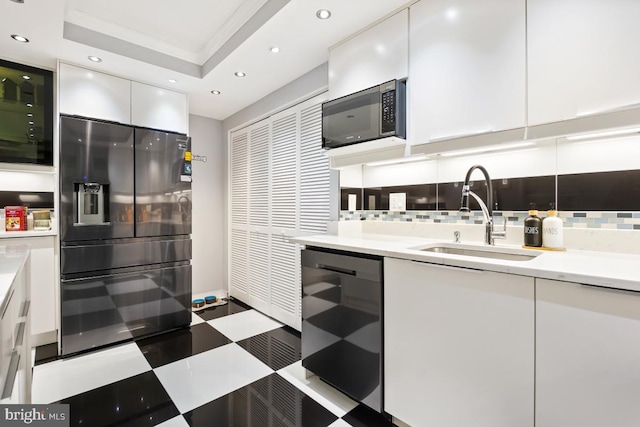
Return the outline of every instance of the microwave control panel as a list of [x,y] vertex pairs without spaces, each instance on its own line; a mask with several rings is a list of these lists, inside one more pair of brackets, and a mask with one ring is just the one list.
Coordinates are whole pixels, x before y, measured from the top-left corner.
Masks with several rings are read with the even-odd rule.
[[395,90],[389,90],[381,93],[381,134],[394,133],[396,126],[396,122],[395,117],[396,113]]

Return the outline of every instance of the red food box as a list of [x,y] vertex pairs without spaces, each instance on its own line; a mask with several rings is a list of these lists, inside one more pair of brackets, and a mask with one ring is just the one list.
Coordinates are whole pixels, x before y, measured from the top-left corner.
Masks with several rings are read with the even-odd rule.
[[27,231],[27,206],[5,206],[5,231]]

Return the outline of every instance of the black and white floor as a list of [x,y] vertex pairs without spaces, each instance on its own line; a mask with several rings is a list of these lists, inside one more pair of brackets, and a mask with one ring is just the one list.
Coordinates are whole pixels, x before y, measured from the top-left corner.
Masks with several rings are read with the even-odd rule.
[[193,314],[192,327],[66,359],[47,359],[41,348],[36,353],[36,365],[33,372],[32,403],[70,403],[71,425],[92,427],[107,426],[148,426],[159,425],[167,427],[190,426],[354,426],[371,427],[393,425],[382,416],[355,402],[315,377],[306,378],[300,360],[300,334],[237,301],[231,301],[226,305],[212,308]]

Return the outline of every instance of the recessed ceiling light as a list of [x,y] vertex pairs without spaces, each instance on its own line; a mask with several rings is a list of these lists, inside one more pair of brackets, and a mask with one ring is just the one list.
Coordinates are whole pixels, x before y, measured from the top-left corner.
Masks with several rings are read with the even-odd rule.
[[34,122],[32,121],[27,122],[30,124],[28,125],[34,125]]
[[19,42],[27,43],[30,41],[25,37],[20,35],[14,34],[10,36],[12,37],[11,38]]
[[269,49],[271,53],[278,53],[280,52],[280,48],[275,46],[271,47],[269,48],[271,49]]
[[235,76],[240,77],[245,77],[246,75],[245,73],[241,71],[234,72]]
[[26,80],[30,80],[30,76],[26,75],[23,75],[22,78]]
[[172,83],[177,83],[177,80],[175,79],[169,79],[169,82]]
[[102,62],[102,59],[96,56],[91,56],[93,55],[89,56],[88,55],[88,59],[93,62],[99,63]]
[[29,117],[33,117],[33,113],[27,113],[28,118]]
[[331,17],[331,13],[329,10],[325,9],[321,9],[316,12],[316,15],[318,18],[323,20],[328,19]]
[[29,107],[33,107],[33,104],[29,103],[27,103],[26,106]]
[[14,2],[23,4],[24,2],[24,0],[10,0]]
[[219,95],[222,93],[218,90],[213,90],[210,92],[214,95]]

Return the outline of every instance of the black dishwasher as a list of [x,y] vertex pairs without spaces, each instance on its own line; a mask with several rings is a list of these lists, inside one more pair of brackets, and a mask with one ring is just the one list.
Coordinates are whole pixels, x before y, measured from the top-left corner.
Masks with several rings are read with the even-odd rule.
[[383,343],[382,308],[383,292],[382,257],[341,251],[307,247],[302,253],[302,363],[303,367],[356,400],[379,412],[383,411],[383,361],[382,357]]

